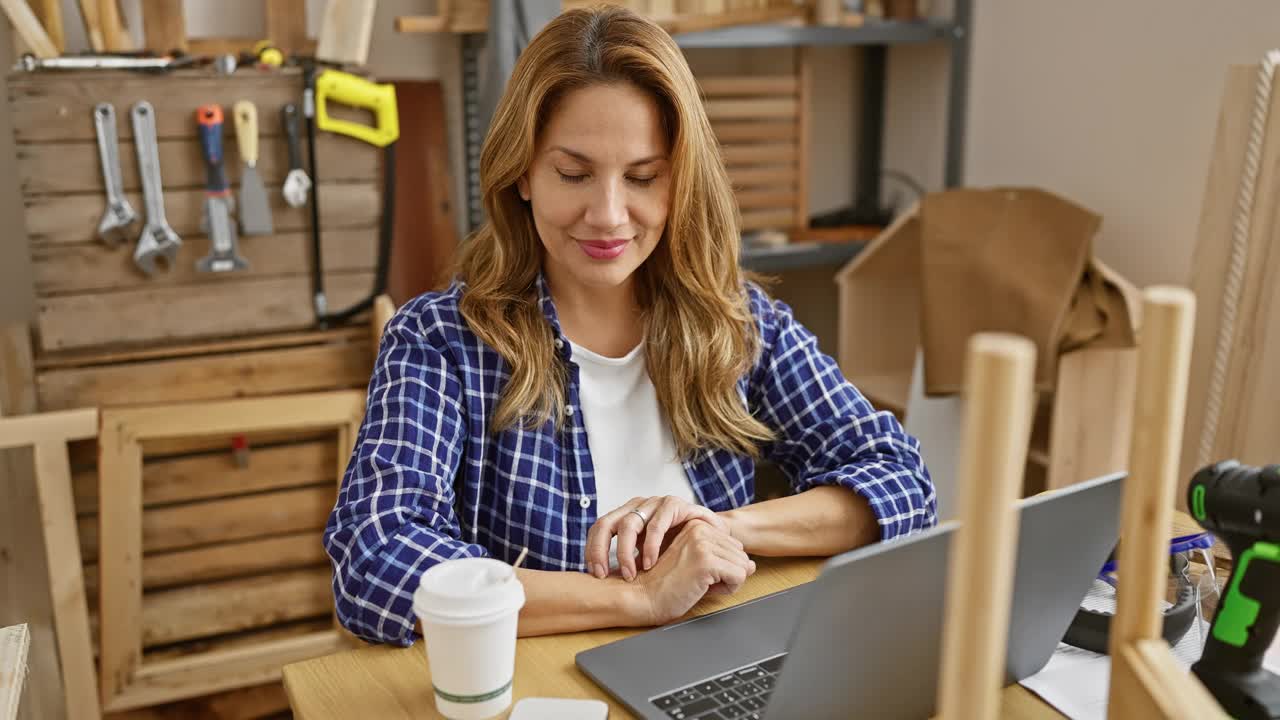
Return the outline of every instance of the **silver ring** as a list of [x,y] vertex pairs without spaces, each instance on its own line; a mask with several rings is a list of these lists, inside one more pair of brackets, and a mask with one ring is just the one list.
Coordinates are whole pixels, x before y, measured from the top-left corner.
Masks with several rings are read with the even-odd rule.
[[630,514],[635,514],[639,516],[642,521],[642,525],[647,526],[648,519],[643,512],[637,509],[635,509],[630,511]]

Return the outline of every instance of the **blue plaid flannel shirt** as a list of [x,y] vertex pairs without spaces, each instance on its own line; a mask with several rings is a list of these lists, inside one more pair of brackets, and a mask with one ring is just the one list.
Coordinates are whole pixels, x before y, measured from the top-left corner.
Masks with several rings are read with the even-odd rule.
[[[509,374],[505,360],[470,331],[458,308],[463,284],[417,297],[401,308],[385,328],[369,389],[366,414],[322,541],[333,565],[337,616],[348,630],[369,641],[409,645],[415,638],[412,596],[422,572],[439,562],[455,558],[492,556],[512,563],[523,547],[529,550],[525,568],[583,572],[586,535],[602,509],[596,507],[594,473],[579,403],[578,373],[543,279],[539,278],[540,303],[569,373],[566,415],[558,430],[551,422],[531,431],[517,426],[492,435],[490,422]],[[935,491],[914,440],[888,412],[877,412],[843,376],[834,360],[819,351],[815,337],[792,317],[790,308],[749,284],[749,303],[762,338],[760,358],[738,386],[752,413],[778,434],[762,451],[787,474],[795,493],[820,485],[844,486],[866,498],[879,521],[882,539],[889,540],[932,526],[936,520]],[[754,500],[754,463],[749,457],[723,450],[705,448],[683,462],[697,501],[716,512],[747,505]]]

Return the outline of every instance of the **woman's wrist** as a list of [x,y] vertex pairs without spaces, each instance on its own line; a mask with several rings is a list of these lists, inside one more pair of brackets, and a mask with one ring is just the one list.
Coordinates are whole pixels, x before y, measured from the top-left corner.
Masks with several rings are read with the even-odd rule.
[[728,526],[730,536],[742,543],[745,551],[749,554],[752,552],[754,536],[752,524],[752,513],[744,508],[738,508],[716,513]]
[[653,606],[646,587],[642,581],[627,582],[619,578],[610,577],[604,581],[613,583],[616,578],[616,586],[614,595],[618,600],[618,611],[621,617],[626,618],[626,626],[639,627],[648,627],[657,624],[654,615]]

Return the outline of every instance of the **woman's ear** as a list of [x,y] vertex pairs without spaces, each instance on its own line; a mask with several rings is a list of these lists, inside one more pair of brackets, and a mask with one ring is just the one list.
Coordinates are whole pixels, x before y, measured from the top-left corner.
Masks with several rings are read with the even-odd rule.
[[517,187],[520,197],[526,202],[530,201],[531,196],[529,183],[526,175],[521,175],[517,181]]

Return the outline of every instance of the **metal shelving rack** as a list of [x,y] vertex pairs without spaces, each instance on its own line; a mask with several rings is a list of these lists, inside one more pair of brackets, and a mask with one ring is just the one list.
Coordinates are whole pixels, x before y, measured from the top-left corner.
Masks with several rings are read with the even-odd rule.
[[[859,92],[860,121],[857,128],[854,215],[873,219],[883,215],[880,203],[888,48],[899,45],[947,42],[951,47],[944,168],[944,182],[948,188],[960,184],[963,173],[963,147],[967,101],[972,0],[954,0],[953,19],[909,22],[870,20],[860,27],[753,25],[674,35],[679,46],[686,48],[742,48],[839,46],[864,48],[865,57]],[[479,53],[484,45],[484,35],[467,33],[463,38],[462,59],[463,114],[467,185],[465,202],[469,228],[475,228],[481,221],[478,163],[482,135],[478,125]],[[840,264],[857,254],[864,242],[803,244],[743,252],[743,265],[760,272],[774,272],[806,266]]]

